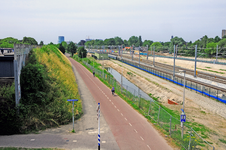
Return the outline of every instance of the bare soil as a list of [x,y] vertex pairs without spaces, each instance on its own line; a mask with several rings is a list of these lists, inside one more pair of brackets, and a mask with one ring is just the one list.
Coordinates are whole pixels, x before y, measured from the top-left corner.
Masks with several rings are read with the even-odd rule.
[[[202,96],[202,95],[186,89],[185,94],[186,99],[185,100],[185,111],[187,115],[188,122],[196,122],[205,126],[210,129],[210,133],[208,138],[205,140],[212,142],[215,147],[215,149],[224,150],[226,149],[226,145],[218,140],[221,139],[226,139],[226,109],[226,105],[222,103],[216,101],[207,97]],[[121,67],[124,67],[123,75],[130,81],[136,85],[148,94],[152,94],[155,97],[159,97],[159,101],[165,106],[171,109],[179,112],[182,107],[183,93],[183,87],[177,85],[155,76],[143,71],[120,62],[115,60],[106,60],[98,62],[102,64],[102,65],[109,66],[121,73]],[[214,70],[219,70],[221,67],[221,65],[214,65],[206,63],[201,63],[197,66],[205,68],[206,66],[210,67]],[[191,68],[195,65],[188,61],[183,61],[181,64],[179,59],[176,65],[192,69]],[[166,62],[168,65],[173,60],[171,59],[162,58],[157,61],[162,62]],[[176,101],[180,105],[171,105],[167,103],[168,99]],[[126,74],[130,71],[133,75]]]

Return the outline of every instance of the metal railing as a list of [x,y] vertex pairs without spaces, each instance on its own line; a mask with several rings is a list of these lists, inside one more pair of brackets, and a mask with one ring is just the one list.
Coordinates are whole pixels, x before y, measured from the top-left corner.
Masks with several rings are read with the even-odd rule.
[[167,132],[169,133],[169,136],[179,143],[184,149],[189,150],[200,150],[205,149],[214,150],[215,148],[204,139],[191,127],[185,122],[184,125],[184,135],[182,139],[181,134],[181,123],[179,119],[174,117],[159,105],[156,101],[151,98],[143,97],[140,93],[139,89],[137,90],[133,89],[128,86],[125,85],[121,86],[120,84],[112,75],[106,74],[103,71],[93,67],[93,66],[84,61],[82,62],[91,70],[95,71],[95,74],[98,76],[110,85],[115,87],[115,91],[123,95],[133,102],[134,105],[138,106],[140,110],[144,113],[144,115],[151,117],[159,126]]

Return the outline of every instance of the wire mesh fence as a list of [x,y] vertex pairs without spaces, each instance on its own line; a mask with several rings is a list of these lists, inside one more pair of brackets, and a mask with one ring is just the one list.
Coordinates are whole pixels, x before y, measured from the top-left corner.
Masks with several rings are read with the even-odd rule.
[[115,88],[116,93],[120,93],[121,94],[131,101],[133,105],[136,105],[144,114],[145,115],[150,117],[163,129],[170,134],[169,135],[169,136],[179,143],[184,149],[189,150],[201,150],[203,149],[214,150],[215,148],[205,140],[192,128],[185,123],[184,122],[183,135],[183,139],[182,136],[181,123],[179,119],[174,117],[169,113],[161,106],[154,100],[152,98],[148,98],[141,95],[139,89],[137,90],[125,85],[120,85],[120,83],[111,75],[104,73],[103,71],[93,67],[93,66],[84,61],[83,62],[90,70],[95,71],[95,73],[98,77],[112,86],[116,87]]

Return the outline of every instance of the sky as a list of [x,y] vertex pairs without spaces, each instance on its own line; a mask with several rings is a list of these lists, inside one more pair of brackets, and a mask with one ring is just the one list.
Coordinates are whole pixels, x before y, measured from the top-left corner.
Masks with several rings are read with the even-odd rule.
[[77,43],[81,40],[89,38],[92,39],[104,39],[118,36],[127,40],[132,36],[141,36],[143,41],[145,40],[160,41],[165,42],[170,41],[171,36],[176,36],[181,37],[186,41],[195,41],[206,35],[213,38],[218,35],[221,38],[222,29],[226,29],[226,0],[0,0],[0,39],[8,37],[13,37],[20,40],[25,36],[35,38],[38,42],[43,41],[45,45],[51,42],[57,43],[58,39],[58,36],[64,36],[66,41],[72,41]]

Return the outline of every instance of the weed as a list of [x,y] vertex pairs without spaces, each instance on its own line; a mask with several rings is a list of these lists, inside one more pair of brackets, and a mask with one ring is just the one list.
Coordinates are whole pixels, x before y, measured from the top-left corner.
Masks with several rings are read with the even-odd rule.
[[222,139],[219,139],[219,141],[220,141],[225,144],[226,144],[226,140]]

